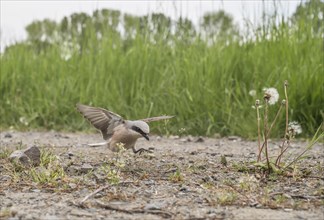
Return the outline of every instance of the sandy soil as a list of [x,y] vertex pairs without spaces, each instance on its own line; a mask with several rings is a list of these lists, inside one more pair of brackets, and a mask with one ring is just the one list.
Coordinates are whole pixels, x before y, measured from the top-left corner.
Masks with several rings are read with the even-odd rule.
[[[152,153],[145,153],[135,156],[131,150],[118,155],[109,151],[106,147],[87,147],[87,143],[102,142],[100,134],[44,132],[25,132],[3,131],[0,135],[0,149],[2,153],[34,145],[40,147],[43,152],[52,152],[56,157],[60,167],[64,168],[64,177],[51,177],[49,182],[30,181],[23,176],[23,171],[12,173],[9,160],[5,158],[0,159],[0,218],[7,219],[159,219],[167,218],[180,219],[324,219],[324,159],[323,144],[317,144],[289,175],[273,175],[266,178],[263,173],[254,171],[248,162],[256,159],[256,143],[243,140],[237,137],[232,137],[219,139],[191,137],[166,137],[152,136],[150,142],[140,139],[137,144],[137,148],[152,148]],[[290,153],[292,157],[302,151],[305,142],[293,142]],[[279,152],[278,143],[270,140],[271,153]],[[221,161],[221,155],[226,157],[227,165]]]

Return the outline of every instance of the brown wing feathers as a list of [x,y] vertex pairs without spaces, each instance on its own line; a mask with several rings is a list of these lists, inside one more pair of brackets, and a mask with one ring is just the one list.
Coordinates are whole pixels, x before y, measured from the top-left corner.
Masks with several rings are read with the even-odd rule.
[[153,117],[149,118],[141,119],[140,120],[148,123],[154,121],[164,120],[173,118],[175,116],[156,116],[158,117]]
[[101,108],[99,108],[83,105],[81,104],[77,104],[77,108],[80,113],[96,128],[101,131],[102,135],[105,140],[110,138],[113,133],[113,129],[121,123],[123,122],[123,119],[118,115],[114,113]]
[[[115,113],[114,113],[102,108],[93,107],[80,104],[77,104],[77,109],[95,128],[101,131],[102,135],[105,140],[109,139],[113,134],[114,130],[114,128],[121,124],[125,122],[122,117]],[[147,123],[154,121],[164,120],[169,119],[175,117],[173,116],[160,116],[156,117],[154,117],[142,119],[139,120],[146,122]]]

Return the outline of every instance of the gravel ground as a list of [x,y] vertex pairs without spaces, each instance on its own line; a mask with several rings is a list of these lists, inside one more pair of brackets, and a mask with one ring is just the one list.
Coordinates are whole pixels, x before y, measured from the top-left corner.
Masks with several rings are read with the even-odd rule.
[[[202,137],[167,137],[152,136],[150,142],[140,139],[137,143],[137,148],[151,149],[152,153],[145,153],[135,156],[131,150],[117,154],[110,151],[105,147],[87,147],[88,143],[102,142],[100,134],[45,132],[29,132],[1,131],[0,136],[0,150],[2,156],[0,160],[0,219],[161,219],[165,218],[178,219],[324,219],[324,159],[323,144],[317,144],[297,166],[284,175],[273,175],[266,177],[263,171],[255,171],[249,162],[256,159],[256,143],[243,140],[237,136],[218,139]],[[44,152],[54,155],[55,160],[51,160],[45,167],[18,169],[14,167],[7,157],[11,151],[27,147],[37,145]],[[289,153],[292,157],[302,151],[306,143],[302,142],[294,142]],[[278,142],[270,141],[269,151],[273,154],[279,151]],[[62,169],[61,176],[50,175],[59,173],[58,168]],[[35,180],[35,175],[46,177]]]

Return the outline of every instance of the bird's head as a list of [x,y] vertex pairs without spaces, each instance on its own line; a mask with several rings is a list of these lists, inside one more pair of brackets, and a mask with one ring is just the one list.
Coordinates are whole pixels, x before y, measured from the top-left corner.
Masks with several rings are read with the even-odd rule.
[[130,122],[130,129],[134,131],[140,135],[141,136],[142,136],[147,140],[149,140],[148,133],[149,135],[149,126],[146,122],[142,121],[134,121]]

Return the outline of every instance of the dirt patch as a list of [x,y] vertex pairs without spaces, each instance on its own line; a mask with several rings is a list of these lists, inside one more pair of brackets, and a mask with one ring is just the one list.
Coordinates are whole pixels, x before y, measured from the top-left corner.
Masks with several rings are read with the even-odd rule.
[[[151,137],[151,141],[139,140],[136,148],[152,148],[152,153],[145,153],[141,155],[134,155],[131,150],[120,154],[111,153],[106,147],[88,148],[87,143],[101,142],[100,135],[96,134],[45,132],[5,132],[0,133],[1,160],[0,161],[1,181],[0,194],[1,217],[16,219],[130,219],[159,219],[163,218],[184,219],[324,219],[324,153],[322,144],[316,144],[303,161],[287,176],[274,175],[267,178],[260,172],[252,172],[247,162],[255,160],[256,143],[245,141],[235,137],[219,139],[187,137],[171,137],[167,138],[155,136]],[[62,172],[54,171],[52,176],[46,174],[53,164],[51,159],[47,164],[47,169],[43,172],[38,167],[30,178],[23,169],[13,173],[12,165],[4,155],[18,148],[24,148],[33,145],[39,146],[43,152],[49,152],[56,157],[56,166],[62,168]],[[293,143],[290,155],[295,155],[303,149],[305,142]],[[279,151],[278,142],[272,141],[269,149],[273,153]]]

